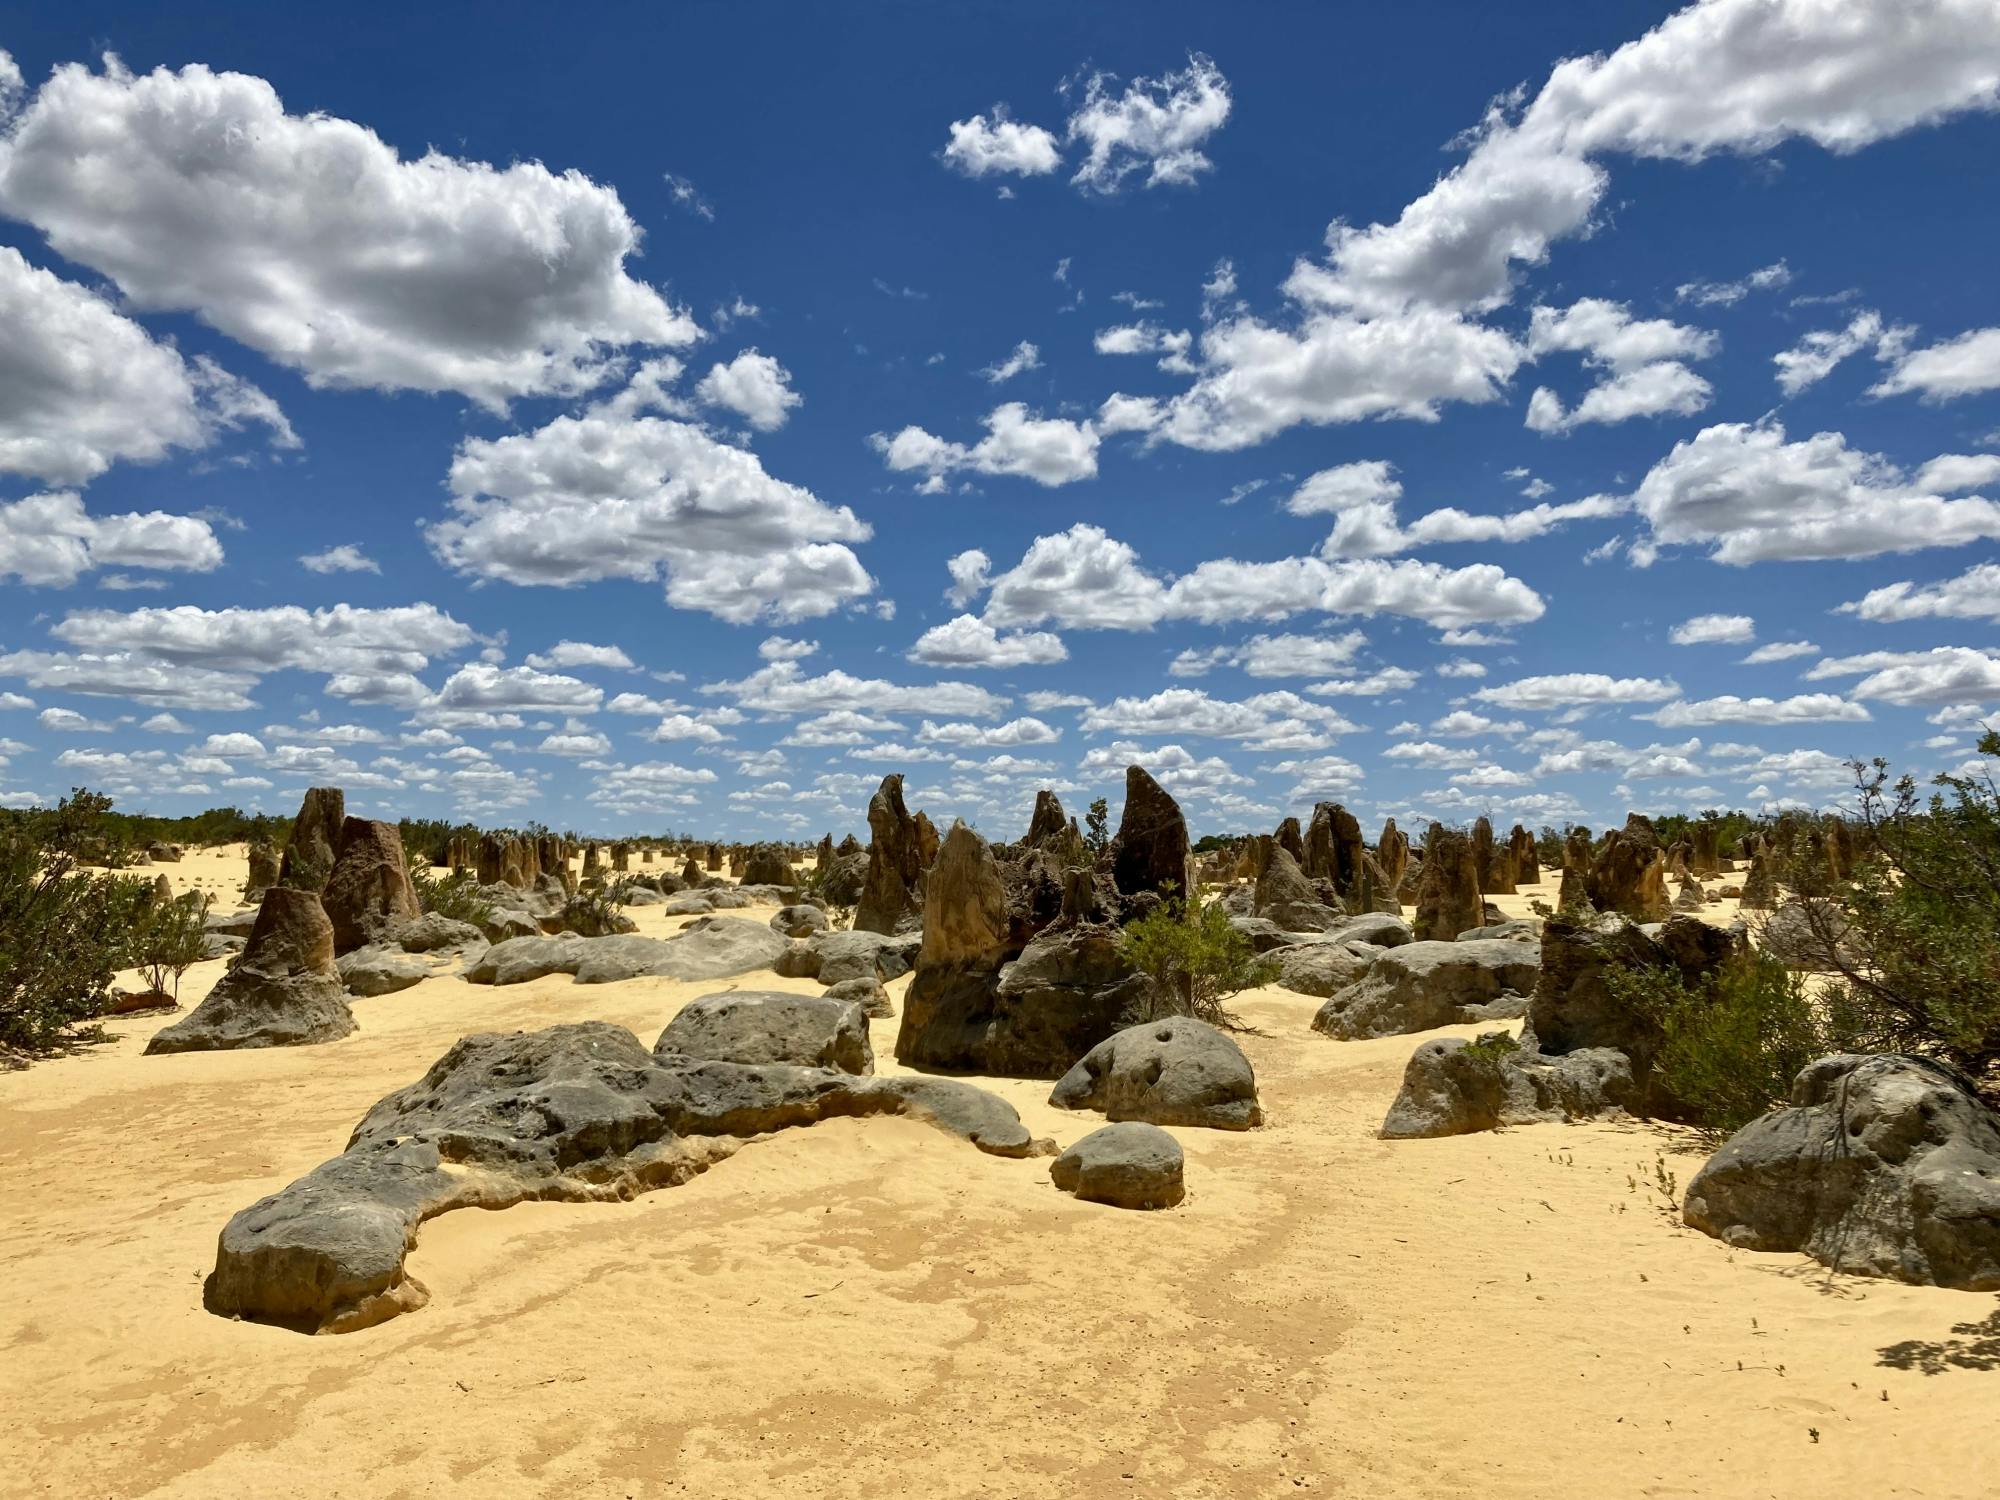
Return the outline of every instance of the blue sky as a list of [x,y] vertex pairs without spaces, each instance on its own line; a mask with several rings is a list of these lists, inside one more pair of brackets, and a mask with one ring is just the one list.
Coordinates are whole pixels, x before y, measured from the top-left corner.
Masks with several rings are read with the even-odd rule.
[[648,7],[437,12],[0,6],[0,800],[18,806],[87,784],[150,811],[292,807],[306,784],[340,783],[362,809],[581,829],[799,835],[854,828],[880,774],[905,770],[915,802],[1013,837],[1040,785],[1115,801],[1129,759],[1154,768],[1205,832],[1261,828],[1330,797],[1374,818],[1605,823],[1627,811],[1837,801],[1855,754],[1930,772],[1959,765],[2000,700],[2000,291],[1991,272],[2000,109],[2000,3],[1716,0],[1697,6]]

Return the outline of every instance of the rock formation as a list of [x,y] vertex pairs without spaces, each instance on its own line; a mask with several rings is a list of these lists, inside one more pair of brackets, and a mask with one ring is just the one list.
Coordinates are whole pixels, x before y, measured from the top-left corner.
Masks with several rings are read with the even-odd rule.
[[1239,1046],[1228,1036],[1201,1021],[1183,1016],[1126,1028],[1096,1045],[1059,1080],[1048,1101],[1059,1109],[1100,1111],[1111,1121],[1138,1120],[1156,1124],[1243,1130],[1262,1124],[1253,1068]]
[[1409,863],[1409,843],[1406,835],[1402,834],[1392,817],[1386,819],[1376,847],[1376,856],[1388,886],[1388,894],[1395,895],[1401,891]]
[[[1030,1137],[1012,1108],[993,1095],[955,1080],[857,1076],[831,1069],[743,1065],[655,1057],[624,1028],[593,1021],[529,1033],[473,1035],[458,1041],[419,1081],[380,1100],[356,1128],[343,1154],[233,1216],[220,1234],[216,1264],[203,1289],[209,1311],[313,1333],[362,1329],[423,1306],[429,1295],[404,1266],[423,1221],[461,1207],[501,1208],[523,1201],[607,1202],[684,1181],[734,1152],[741,1139],[833,1117],[896,1114],[921,1119],[994,1155],[1027,1156],[1054,1149]],[[560,1110],[523,1106],[535,1099],[562,1101]]]
[[243,901],[254,904],[261,901],[264,893],[279,882],[281,871],[281,860],[277,849],[269,843],[261,840],[250,844],[248,851],[248,872],[242,894]]
[[1189,843],[1186,824],[1177,802],[1143,768],[1136,765],[1127,768],[1125,798],[1118,830],[1110,848],[1114,883],[1119,894],[1127,898],[1145,893],[1187,895],[1190,886]]
[[1539,852],[1535,838],[1526,828],[1517,823],[1510,832],[1507,845],[1513,868],[1512,872],[1515,884],[1538,884],[1541,879]]
[[1184,1155],[1177,1141],[1160,1127],[1141,1122],[1109,1124],[1076,1142],[1051,1163],[1050,1176],[1056,1187],[1086,1201],[1133,1209],[1162,1209],[1174,1206],[1184,1199]]
[[324,909],[333,929],[334,953],[343,954],[383,939],[390,931],[416,919],[423,913],[407,870],[399,828],[396,824],[349,817],[342,822],[332,867],[322,895]]
[[195,1051],[301,1045],[338,1040],[356,1029],[335,964],[333,927],[316,893],[277,885],[267,892],[240,958],[188,1017],[156,1033],[145,1049],[148,1055]]
[[831,1069],[858,1076],[875,1072],[865,1012],[859,1005],[823,996],[809,996],[773,991],[731,991],[692,999],[668,1024],[652,1050],[661,1059],[683,1058],[698,1062],[724,1062],[751,1066],[775,1064]]
[[1042,847],[1060,847],[1066,843],[1069,826],[1067,817],[1055,792],[1045,788],[1037,792],[1029,827],[1024,841],[1028,845]]
[[315,787],[305,793],[282,858],[279,879],[280,884],[319,889],[332,867],[338,837],[344,818],[344,794],[339,788]]
[[1466,835],[1433,822],[1426,836],[1416,896],[1416,910],[1412,925],[1417,940],[1451,941],[1461,932],[1483,926],[1483,911],[1473,847]]
[[1357,981],[1328,998],[1311,1023],[1316,1032],[1339,1039],[1363,1039],[1418,1032],[1473,1020],[1503,1018],[1524,1013],[1539,973],[1541,955],[1535,945],[1495,938],[1463,941],[1418,941],[1381,952]]
[[865,879],[852,922],[854,930],[892,933],[916,926],[922,913],[921,882],[925,866],[918,827],[904,805],[902,775],[893,773],[885,777],[868,805],[868,820],[872,836]]
[[1811,1063],[1794,1080],[1791,1105],[1757,1119],[1732,1136],[1689,1183],[1683,1212],[1686,1223],[1739,1249],[1803,1253],[1836,1271],[1974,1291],[2000,1291],[2000,1116],[1980,1098],[1971,1080],[1935,1059],[1890,1055],[1832,1055]]

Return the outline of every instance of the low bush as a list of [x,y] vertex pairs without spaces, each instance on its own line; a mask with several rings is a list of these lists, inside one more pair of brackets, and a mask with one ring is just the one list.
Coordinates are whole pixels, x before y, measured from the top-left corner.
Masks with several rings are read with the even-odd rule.
[[1172,897],[1123,930],[1123,942],[1128,959],[1150,980],[1146,999],[1132,1020],[1134,1024],[1171,1015],[1186,1015],[1226,1029],[1244,1030],[1244,1023],[1227,1008],[1226,1002],[1237,993],[1270,982],[1276,965],[1257,954],[1249,938],[1231,923],[1228,912],[1217,902]]

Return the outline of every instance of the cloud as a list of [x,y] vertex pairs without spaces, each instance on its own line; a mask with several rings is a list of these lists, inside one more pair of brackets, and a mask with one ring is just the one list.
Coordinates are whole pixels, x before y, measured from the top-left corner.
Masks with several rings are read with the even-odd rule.
[[1741,665],[1759,665],[1775,663],[1817,653],[1819,648],[1815,643],[1804,641],[1772,642],[1757,648],[1741,659]]
[[1837,611],[1880,623],[1926,618],[2000,619],[2000,563],[1977,564],[1956,577],[1923,586],[1906,580],[1871,590],[1862,599],[1837,606]]
[[1827,676],[1873,666],[1849,691],[1853,698],[1884,701],[1902,707],[2000,700],[2000,656],[1968,647],[1937,647],[1925,652],[1899,653],[1872,653],[1861,657],[1821,662],[1806,674],[1809,679]]
[[635,670],[635,664],[623,649],[615,645],[602,645],[563,639],[544,652],[527,655],[524,659],[525,665],[536,670],[594,667],[616,670]]
[[1536,390],[1528,408],[1527,426],[1541,432],[1565,432],[1587,423],[1612,424],[1640,416],[1691,415],[1707,406],[1713,388],[1682,361],[1712,356],[1720,341],[1711,333],[1662,319],[1634,320],[1625,304],[1587,297],[1560,311],[1543,305],[1533,309],[1527,345],[1531,358],[1555,352],[1576,352],[1606,376],[1571,410],[1565,410],[1559,397],[1546,387]]
[[732,362],[714,364],[696,387],[696,395],[703,402],[737,412],[757,431],[770,432],[783,426],[793,409],[802,404],[804,398],[790,388],[790,373],[775,359],[752,349],[739,354]]
[[970,614],[962,614],[923,633],[908,653],[908,660],[941,666],[1006,668],[1057,663],[1066,660],[1069,654],[1059,636],[1045,632],[1015,632],[1003,635],[990,624]]
[[1755,270],[1738,280],[1729,282],[1699,281],[1684,283],[1676,288],[1676,299],[1699,306],[1733,306],[1754,292],[1783,289],[1792,279],[1792,274],[1786,262],[1782,260]]
[[1938,456],[1922,466],[1914,480],[1918,489],[1941,494],[1962,493],[1992,485],[2000,480],[2000,454],[1948,454]]
[[848,508],[829,506],[802,487],[771,477],[754,454],[723,444],[690,422],[621,412],[608,403],[521,434],[462,440],[450,469],[451,515],[426,527],[425,536],[439,559],[463,575],[524,585],[568,586],[617,578],[647,582],[664,576],[667,603],[737,623],[817,617],[872,592],[875,583],[846,543],[866,540],[872,530]]
[[1008,747],[1056,742],[1061,736],[1061,731],[1036,718],[1022,717],[999,725],[984,726],[963,722],[937,723],[927,719],[922,721],[918,734],[919,741],[969,747]]
[[223,564],[223,549],[207,522],[193,517],[154,512],[90,516],[75,492],[35,494],[13,503],[0,503],[0,579],[13,578],[31,586],[68,587],[93,569],[116,566],[207,573]]
[[796,662],[778,660],[740,679],[703,685],[700,691],[706,694],[727,694],[745,710],[788,715],[854,709],[883,713],[918,712],[995,718],[1010,700],[969,683],[944,681],[905,686],[878,679],[863,679],[839,670],[808,678]]
[[1323,637],[1291,634],[1256,635],[1239,647],[1221,647],[1205,653],[1183,651],[1169,670],[1175,676],[1199,676],[1220,663],[1238,666],[1248,675],[1259,678],[1322,677],[1348,669],[1367,638],[1357,630],[1337,636]]
[[1169,618],[1195,619],[1211,624],[1245,620],[1273,620],[1308,611],[1342,614],[1398,614],[1449,628],[1479,623],[1513,623],[1539,618],[1545,607],[1533,590],[1489,563],[1454,569],[1428,562],[1367,560],[1336,563],[1313,558],[1290,558],[1264,564],[1222,560],[1204,562],[1169,586],[1142,566],[1135,549],[1087,522],[1035,539],[1016,567],[991,578],[984,618],[998,628],[1054,623],[1064,628],[1143,630]]
[[925,471],[940,489],[945,476],[960,470],[995,476],[1025,477],[1050,487],[1096,476],[1099,433],[1089,422],[1031,417],[1025,404],[1016,402],[999,405],[984,419],[988,435],[970,447],[940,438],[916,426],[906,426],[892,437],[876,432],[869,441],[892,471]]
[[1950,500],[1922,492],[1881,456],[1850,448],[1843,434],[1826,432],[1792,443],[1778,423],[1768,419],[1757,424],[1721,423],[1679,443],[1651,468],[1631,500],[1651,529],[1650,547],[1709,543],[1713,560],[1729,564],[1876,556],[2000,537],[2000,505],[1981,498]]
[[1288,691],[1267,692],[1239,701],[1217,699],[1198,689],[1169,688],[1147,697],[1125,697],[1084,711],[1079,722],[1086,733],[1110,731],[1131,735],[1179,735],[1256,741],[1261,750],[1322,749],[1337,735],[1358,731],[1359,727],[1329,706],[1313,702]]
[[381,573],[380,565],[364,554],[359,547],[352,544],[339,544],[317,553],[301,555],[298,562],[308,570],[318,574],[353,572]]
[[993,175],[1043,176],[1053,172],[1061,165],[1061,151],[1055,135],[1041,127],[1012,120],[1005,105],[995,105],[990,112],[951,123],[949,140],[941,155],[946,165],[968,177],[981,178]]
[[299,442],[274,400],[202,355],[191,364],[95,293],[29,264],[16,249],[0,244],[0,391],[0,474],[28,475],[56,484],[86,484],[120,461],[155,463],[175,449],[198,450],[253,420],[270,426],[279,444],[296,447]]
[[1594,704],[1621,704],[1655,702],[1679,696],[1680,688],[1672,679],[1615,678],[1599,673],[1572,673],[1526,677],[1510,683],[1478,689],[1472,696],[1480,701],[1515,710],[1545,711],[1561,707]]
[[[1597,221],[1610,179],[1601,159],[1612,155],[1694,162],[1719,152],[1761,154],[1799,137],[1842,154],[1968,110],[1992,110],[2000,101],[1994,63],[2000,52],[2000,16],[1983,0],[1887,0],[1835,6],[1813,0],[1711,0],[1689,7],[1614,52],[1561,61],[1533,99],[1502,98],[1464,138],[1468,156],[1388,223],[1330,225],[1324,262],[1298,262],[1283,289],[1299,315],[1292,329],[1236,315],[1213,326],[1202,340],[1202,374],[1190,390],[1166,403],[1155,429],[1159,437],[1193,447],[1229,449],[1261,441],[1288,427],[1396,415],[1434,421],[1443,402],[1485,403],[1499,398],[1525,355],[1520,344],[1476,319],[1510,300],[1517,268],[1543,264],[1553,243],[1585,232]],[[1592,417],[1689,406],[1696,396],[1689,378],[1664,371],[1613,380]]]
[[172,665],[127,653],[54,653],[22,650],[0,655],[0,676],[21,678],[34,687],[83,695],[122,698],[151,707],[197,710],[239,710],[254,706],[247,693],[257,682],[253,673]]
[[111,654],[129,653],[173,665],[255,675],[288,669],[322,673],[384,673],[421,671],[435,657],[452,655],[476,639],[470,628],[427,602],[407,606],[366,608],[342,604],[310,611],[299,606],[208,610],[193,606],[116,611],[94,610],[71,612],[50,633],[80,651]]
[[1823,722],[1864,722],[1872,717],[1864,707],[1833,694],[1806,694],[1778,700],[1767,697],[1746,698],[1729,695],[1694,701],[1678,700],[1648,714],[1635,715],[1664,727],[1683,727],[1718,724],[1777,724]]
[[1754,639],[1755,630],[1753,617],[1739,615],[1707,614],[1691,618],[1672,628],[1668,639],[1676,645],[1717,644],[1744,644]]
[[1024,340],[1018,343],[1006,359],[983,369],[978,373],[991,384],[1000,384],[1018,375],[1041,367],[1040,352],[1038,346],[1031,342]]
[[1809,331],[1795,346],[1773,356],[1779,388],[1786,397],[1794,396],[1825,378],[1838,365],[1855,354],[1872,349],[1878,359],[1894,359],[1915,330],[1907,327],[1886,325],[1881,316],[1872,310],[1858,313],[1844,329]]
[[1085,147],[1084,158],[1071,180],[1074,185],[1099,193],[1116,193],[1136,174],[1143,174],[1143,187],[1188,186],[1214,165],[1199,147],[1227,121],[1232,104],[1228,83],[1209,58],[1193,53],[1185,69],[1166,73],[1155,79],[1136,78],[1120,93],[1114,93],[1115,77],[1099,72],[1086,79],[1081,103],[1068,121],[1067,140]]
[[954,582],[945,594],[946,601],[955,607],[962,608],[988,588],[991,560],[983,550],[969,549],[948,558],[947,569]]
[[66,733],[109,733],[115,731],[116,725],[104,721],[94,720],[67,708],[50,707],[39,712],[38,721],[42,727],[51,731]]
[[1902,355],[1883,379],[1870,389],[1870,394],[1879,396],[1914,393],[1929,401],[1945,401],[2000,388],[2000,327],[1970,331],[1956,338]]
[[327,114],[290,115],[266,80],[198,65],[135,76],[109,57],[101,74],[75,64],[58,67],[0,141],[0,210],[35,225],[64,258],[108,276],[139,310],[186,311],[320,385],[460,392],[495,409],[519,395],[577,395],[606,379],[622,346],[687,344],[700,335],[694,322],[625,270],[642,236],[616,194],[573,170],[560,174],[529,160],[502,169],[433,152],[408,161],[366,127]]

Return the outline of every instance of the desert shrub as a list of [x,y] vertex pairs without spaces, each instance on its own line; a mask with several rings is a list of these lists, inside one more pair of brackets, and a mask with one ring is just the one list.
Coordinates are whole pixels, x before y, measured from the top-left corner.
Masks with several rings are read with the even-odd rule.
[[835,867],[831,865],[824,869],[816,868],[809,872],[801,886],[807,901],[820,905],[827,914],[829,929],[842,930],[851,926],[855,909],[852,905],[831,899],[827,894],[835,872]]
[[618,909],[618,904],[610,892],[579,892],[567,900],[560,913],[561,930],[591,937],[631,932],[635,924]]
[[133,966],[141,970],[149,990],[157,994],[171,994],[177,1003],[179,979],[186,969],[204,957],[206,933],[205,921],[209,907],[207,896],[190,891],[171,901],[150,900],[133,921],[127,956]]
[[281,868],[278,884],[288,888],[320,892],[324,890],[331,871],[331,861],[288,850],[290,864]]
[[1198,896],[1185,900],[1171,895],[1156,908],[1123,929],[1123,946],[1133,966],[1150,980],[1145,999],[1132,1019],[1135,1024],[1169,1015],[1187,1015],[1227,1029],[1244,1029],[1241,1020],[1228,1010],[1225,1002],[1239,992],[1269,982],[1276,966],[1256,953],[1250,939],[1233,925],[1220,902],[1204,902]]
[[147,883],[113,875],[78,873],[81,852],[98,846],[111,799],[78,788],[58,806],[11,818],[0,832],[0,1047],[38,1054],[97,1035],[88,1025],[108,1008],[112,977],[124,960],[129,937],[128,922]]
[[[1886,763],[1878,759],[1868,766],[1856,765],[1858,804],[1857,864],[1852,880],[1829,890],[1843,920],[1811,935],[1814,962],[1841,977],[1850,1005],[1875,1020],[1885,1045],[1942,1056],[1977,1076],[2000,1060],[2000,795],[1991,772],[1939,775],[1928,798],[1907,774],[1891,783]],[[2000,733],[1987,732],[1977,744],[1981,756],[2000,759]],[[1787,870],[1796,889],[1811,890],[1811,870]]]
[[422,856],[406,851],[406,864],[422,910],[481,927],[492,919],[493,904],[481,896],[476,877],[471,871],[457,871],[438,876]]
[[1678,1102],[1680,1118],[1715,1134],[1728,1134],[1787,1101],[1795,1074],[1817,1057],[1867,1046],[1871,1028],[1840,991],[1816,996],[1806,978],[1765,952],[1746,949],[1688,988],[1675,968],[1607,969],[1605,979],[1616,999],[1655,1018],[1665,1037],[1654,1061],[1655,1078],[1666,1096]]

